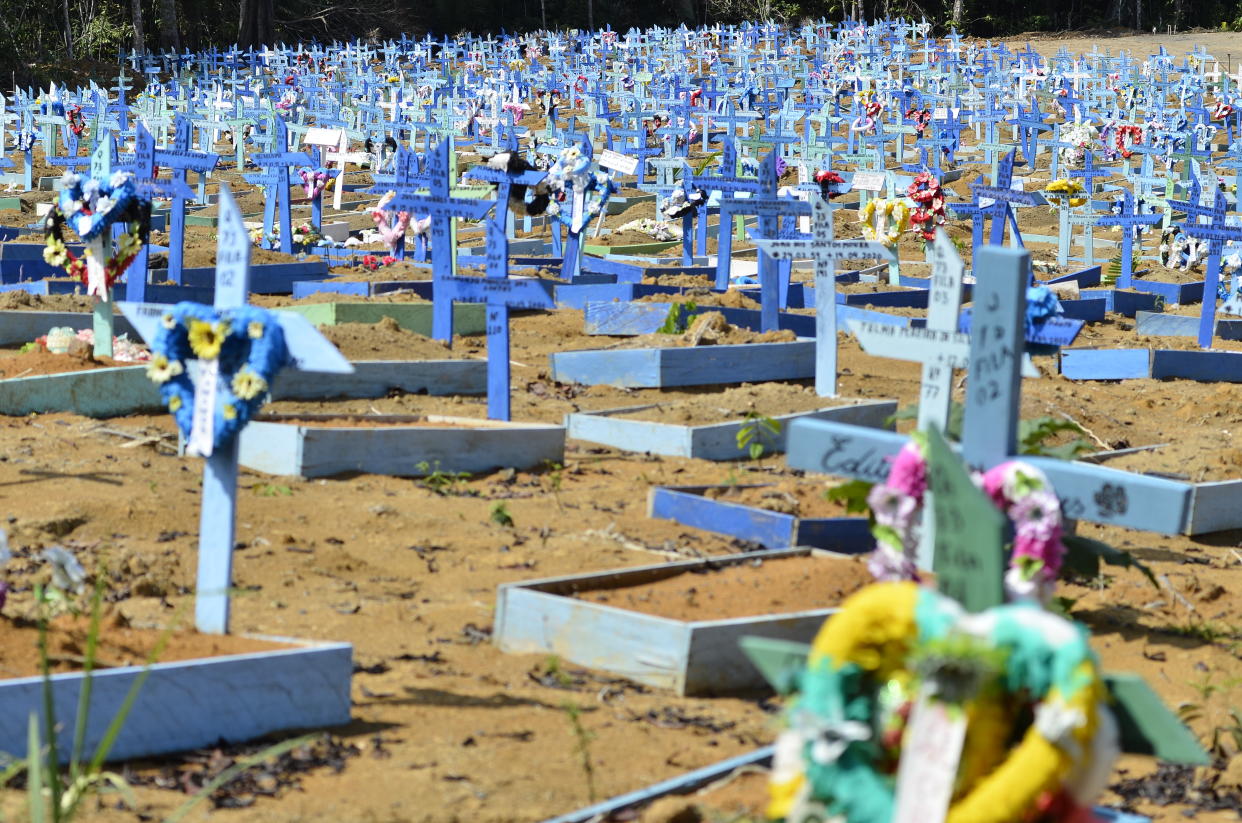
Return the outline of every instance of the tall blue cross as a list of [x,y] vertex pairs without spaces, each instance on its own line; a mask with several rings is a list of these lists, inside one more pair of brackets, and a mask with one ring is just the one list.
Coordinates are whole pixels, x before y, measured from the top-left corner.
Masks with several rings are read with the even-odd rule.
[[[456,218],[480,219],[492,208],[491,201],[460,198],[453,198],[450,193],[452,182],[449,178],[449,159],[450,145],[447,139],[427,153],[427,194],[419,194],[408,189],[397,192],[390,204],[390,208],[431,216],[432,270],[435,283],[454,274],[454,251],[452,247],[452,223]],[[451,341],[453,330],[451,301],[438,300],[434,301],[432,338],[444,341]],[[403,150],[399,150],[398,165],[402,165],[400,155]]]
[[[228,634],[237,502],[239,435],[215,448],[208,434],[203,474],[195,606],[195,626],[200,633]],[[214,304],[217,311],[243,307],[248,297],[250,240],[238,208],[225,184],[220,187]],[[351,373],[354,368],[304,317],[291,313],[277,314],[294,367],[299,370],[336,374]],[[161,320],[168,311],[167,305],[125,302],[119,306],[143,339],[153,343],[161,328]],[[216,360],[205,368],[201,360],[195,387],[195,402],[203,402],[204,419],[211,420],[215,405],[207,403],[206,397],[215,393],[203,383],[220,378]],[[201,440],[191,433],[191,443]]]
[[485,278],[448,276],[436,281],[433,297],[438,305],[442,301],[451,306],[454,301],[484,303],[487,308],[486,324],[488,367],[488,418],[510,421],[510,343],[509,316],[510,310],[551,309],[555,307],[547,282],[534,279],[517,280],[508,278],[507,240],[503,225],[503,215],[498,215],[496,219],[486,220],[486,274]]
[[1216,192],[1212,206],[1206,212],[1209,223],[1198,223],[1198,215],[1204,214],[1204,208],[1193,203],[1172,202],[1173,207],[1186,210],[1187,219],[1182,225],[1182,230],[1188,235],[1208,242],[1208,254],[1200,321],[1197,339],[1201,348],[1209,348],[1214,334],[1216,306],[1220,275],[1221,258],[1226,243],[1242,241],[1242,227],[1228,224],[1225,211],[1225,199],[1222,192]]
[[247,182],[262,182],[267,188],[264,217],[264,234],[270,236],[279,208],[279,248],[282,253],[293,254],[290,191],[290,167],[310,166],[313,161],[307,153],[288,151],[288,130],[283,118],[275,114],[271,116],[272,128],[272,140],[271,151],[252,155],[252,161],[265,169],[264,174],[246,176]]
[[1006,221],[1010,224],[1013,239],[1020,246],[1024,246],[1012,204],[1017,203],[1029,206],[1046,204],[1045,198],[1037,192],[1026,192],[1011,188],[1013,167],[1015,160],[1015,152],[1011,151],[999,166],[997,186],[987,186],[976,183],[971,185],[972,192],[979,198],[985,197],[993,199],[993,205],[984,207],[988,210],[992,219],[990,241],[991,245],[1002,245]]
[[815,385],[818,396],[837,396],[837,298],[835,265],[838,260],[874,258],[896,260],[895,253],[882,243],[863,240],[834,240],[833,212],[835,207],[818,195],[812,195],[812,231],[809,239],[759,239],[755,245],[775,260],[813,259],[815,266],[816,317],[816,356]]
[[1136,236],[1136,230],[1141,231],[1142,226],[1153,226],[1161,222],[1163,218],[1158,214],[1142,214],[1137,211],[1135,199],[1130,189],[1124,189],[1119,213],[1102,217],[1096,220],[1096,226],[1117,226],[1123,229],[1122,246],[1122,268],[1117,284],[1119,289],[1128,289],[1132,288],[1133,268],[1132,260],[1134,242],[1138,240],[1141,248],[1141,236]]

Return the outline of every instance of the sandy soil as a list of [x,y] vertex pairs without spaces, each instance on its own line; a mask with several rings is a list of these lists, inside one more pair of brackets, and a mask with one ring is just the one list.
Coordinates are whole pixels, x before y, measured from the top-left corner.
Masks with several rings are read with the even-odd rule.
[[[646,496],[654,485],[721,485],[715,496],[811,518],[843,513],[822,494],[839,480],[789,471],[780,457],[726,464],[636,455],[571,440],[562,463],[534,472],[505,471],[438,482],[361,475],[310,481],[240,472],[233,630],[354,643],[353,721],[330,732],[356,751],[337,768],[305,771],[293,789],[209,817],[231,821],[524,821],[544,819],[753,749],[773,739],[775,701],[763,698],[683,699],[541,655],[502,655],[489,641],[499,583],[738,552],[739,542],[646,516]],[[183,621],[194,583],[201,461],[177,456],[171,418],[139,415],[104,421],[54,414],[0,419],[0,490],[16,560],[4,572],[13,589],[1,614],[10,624],[31,616],[36,552],[55,543],[69,548],[92,573],[108,569],[109,618],[142,629]],[[1204,740],[1218,734],[1233,759],[1222,781],[1242,768],[1227,732],[1242,701],[1242,530],[1186,539],[1083,524],[1081,532],[1133,551],[1164,581],[1157,591],[1136,572],[1110,569],[1099,578],[1060,585],[1107,669],[1141,672],[1170,706],[1197,706],[1191,726]],[[1023,417],[1070,417],[1095,449],[1160,446],[1109,462],[1111,466],[1201,480],[1242,479],[1242,452],[1232,442],[1242,422],[1234,386],[1175,381],[1073,383],[1056,375],[1053,361],[1037,358],[1044,378],[1023,381]],[[560,422],[566,412],[660,403],[671,410],[713,407],[776,413],[815,399],[805,381],[700,390],[627,390],[558,384],[549,377],[550,353],[631,344],[636,341],[586,336],[581,311],[518,314],[512,321],[513,416],[518,420]],[[326,330],[330,338],[353,359],[485,357],[484,337],[458,337],[450,348],[382,323]],[[919,377],[917,364],[871,358],[843,333],[840,339],[841,392],[850,397],[916,401]],[[486,416],[485,398],[394,395],[371,400],[272,403],[272,413]],[[1133,38],[1077,35],[1031,38],[1040,51],[1166,47],[1181,52],[1200,42],[1219,55],[1242,51],[1242,35],[1216,33]],[[763,585],[764,609],[832,604],[862,578],[815,567]],[[1131,319],[1114,316],[1084,331],[1075,345],[1189,347],[1185,340],[1135,336]],[[705,806],[754,810],[762,800],[762,778],[743,778],[721,789]],[[145,785],[136,790],[141,815],[160,816],[182,801],[179,791]],[[84,297],[24,298],[4,295],[0,308],[87,310]],[[190,228],[187,260],[208,266],[214,259],[213,229]],[[1023,230],[1054,234],[1057,215],[1043,208],[1021,210]],[[1197,814],[1182,803],[1139,809],[1166,823]],[[1114,777],[1147,775],[1155,766],[1150,760],[1127,757]],[[697,604],[727,599],[705,577],[695,581]],[[606,219],[605,226],[656,214],[652,203]],[[111,804],[92,811],[91,820],[135,821]],[[922,261],[921,242],[907,237],[898,247],[902,260]],[[5,225],[30,223],[32,212],[0,212]],[[135,765],[132,774],[155,779],[165,763]],[[1235,812],[1198,812],[1205,823],[1239,819]],[[859,236],[853,216],[839,215],[839,234]],[[672,820],[672,800],[649,812],[649,820]],[[1054,258],[1054,245],[1031,243],[1037,261]],[[23,800],[13,792],[0,798],[0,811],[9,812]],[[513,521],[503,526],[490,512],[502,505]],[[968,238],[969,223],[954,223],[950,234]],[[352,270],[335,272],[347,279],[368,277]]]

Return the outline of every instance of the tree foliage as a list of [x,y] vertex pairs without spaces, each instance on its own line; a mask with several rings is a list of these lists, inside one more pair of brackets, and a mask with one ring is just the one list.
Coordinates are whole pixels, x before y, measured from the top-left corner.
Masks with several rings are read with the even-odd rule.
[[0,66],[17,83],[39,82],[66,59],[113,62],[119,50],[131,48],[137,40],[147,49],[176,48],[204,49],[214,46],[360,38],[378,41],[403,33],[414,35],[527,31],[540,28],[586,28],[589,20],[621,30],[656,25],[734,23],[749,19],[793,21],[809,17],[872,19],[887,16],[927,17],[942,32],[955,23],[960,32],[988,37],[1042,30],[1124,28],[1161,31],[1197,27],[1242,29],[1242,0],[1107,0],[1102,4],[1077,0],[1036,0],[1020,4],[985,3],[978,0],[621,0],[597,4],[592,0],[432,0],[418,4],[401,0],[126,0],[0,0],[0,36],[7,45]]

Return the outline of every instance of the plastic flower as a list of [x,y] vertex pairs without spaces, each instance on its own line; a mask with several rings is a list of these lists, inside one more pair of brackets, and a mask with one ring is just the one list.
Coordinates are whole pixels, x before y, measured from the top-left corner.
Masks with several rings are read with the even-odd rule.
[[185,368],[180,360],[169,360],[164,354],[158,354],[153,357],[146,373],[149,379],[158,384],[162,384],[173,378],[182,374]]
[[161,323],[164,328],[170,330],[174,329],[177,324],[176,318],[170,313],[164,313],[161,318]]
[[41,557],[52,566],[52,585],[59,589],[67,591],[71,590],[78,594],[82,592],[86,575],[84,569],[72,553],[59,546],[54,546],[43,551]]
[[1046,490],[1032,492],[1014,503],[1008,513],[1015,524],[1015,528],[1018,534],[1050,540],[1061,528],[1061,509],[1057,497]]
[[253,321],[248,324],[247,329],[248,336],[252,339],[257,340],[262,338],[265,330],[264,324],[259,321]]
[[234,375],[231,385],[232,391],[239,399],[249,401],[259,396],[267,391],[268,385],[262,376],[248,368],[243,368]]
[[917,499],[922,499],[927,488],[927,466],[918,445],[911,440],[901,449],[893,460],[887,481],[887,485]]
[[188,336],[190,345],[194,353],[199,359],[212,360],[218,357],[224,341],[230,330],[227,322],[212,323],[200,320],[191,320]]
[[868,494],[868,503],[878,524],[890,527],[902,533],[908,530],[918,504],[916,499],[898,489],[883,483],[877,483]]
[[222,416],[227,421],[231,421],[237,418],[237,411],[235,406],[229,402],[222,405]]
[[169,398],[168,405],[170,412],[176,413],[182,408],[182,401],[180,395],[173,395]]

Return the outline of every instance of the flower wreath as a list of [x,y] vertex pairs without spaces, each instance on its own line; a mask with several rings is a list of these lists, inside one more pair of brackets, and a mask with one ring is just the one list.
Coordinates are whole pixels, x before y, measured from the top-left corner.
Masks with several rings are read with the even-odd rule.
[[910,582],[873,584],[847,599],[838,613],[829,618],[815,638],[798,694],[785,713],[789,726],[778,738],[771,777],[769,817],[797,821],[834,819],[852,823],[889,823],[895,811],[894,789],[907,723],[916,698],[935,700],[966,720],[966,735],[947,818],[948,823],[1005,823],[1037,817],[1088,822],[1091,802],[1104,790],[1119,751],[1117,723],[1106,707],[1107,693],[1085,629],[1032,603],[1007,604],[972,616],[945,595]]
[[1211,119],[1216,120],[1223,120],[1227,118],[1232,114],[1233,110],[1232,106],[1222,101],[1217,101],[1214,105],[1211,111]]
[[[974,478],[997,507],[1012,521],[1014,533],[1010,566],[1005,579],[1007,593],[1013,599],[1037,597],[1045,601],[1050,595],[1066,551],[1062,538],[1061,506],[1046,476],[1038,469],[1022,461],[1007,461]],[[869,559],[869,567],[878,580],[919,579],[912,558],[919,541],[927,484],[926,440],[923,434],[916,432],[894,458],[886,481],[875,485],[867,497],[874,516],[873,532],[878,546]]]
[[880,114],[883,108],[882,104],[877,101],[873,100],[866,103],[863,112],[856,118],[851,125],[851,130],[870,132],[874,130],[875,126],[875,120]]
[[82,114],[82,107],[75,104],[65,111],[65,115],[70,129],[76,137],[81,137],[86,128],[85,118]]
[[30,131],[19,132],[16,136],[16,150],[23,152],[27,152],[32,151],[36,141],[36,134]]
[[913,120],[913,126],[918,137],[923,137],[927,126],[931,123],[933,113],[931,109],[925,107],[921,109],[917,107],[913,107],[907,111],[905,115],[907,119]]
[[865,239],[884,243],[892,248],[897,244],[901,235],[909,226],[910,211],[903,201],[872,198],[861,211],[858,222],[862,224],[862,232]]
[[927,172],[920,172],[907,189],[907,196],[915,203],[915,207],[909,218],[913,226],[913,230],[919,233],[926,242],[934,240],[936,227],[945,224],[945,199],[942,187],[938,180]]
[[610,174],[602,171],[592,172],[592,160],[584,154],[576,143],[563,149],[557,159],[548,170],[544,183],[551,196],[545,213],[556,218],[568,228],[573,229],[572,208],[564,208],[562,204],[577,192],[585,192],[582,214],[579,221],[583,227],[602,211],[611,195],[618,190]]
[[1114,137],[1116,150],[1124,159],[1129,159],[1133,156],[1133,152],[1129,147],[1133,145],[1141,145],[1143,141],[1143,128],[1137,125],[1127,124],[1117,127]]
[[309,167],[304,167],[299,170],[299,174],[302,180],[306,197],[311,200],[318,198],[330,182],[340,174],[338,170],[321,167],[313,169]]
[[[62,189],[57,203],[49,210],[44,222],[45,244],[42,258],[50,265],[65,269],[70,276],[79,280],[88,287],[88,293],[106,299],[107,292],[135,259],[147,239],[150,223],[151,201],[138,193],[132,174],[117,172],[106,185],[90,178],[84,180],[74,172],[67,172],[62,179]],[[68,222],[83,241],[92,241],[116,222],[124,222],[128,229],[116,242],[114,250],[102,261],[104,276],[103,283],[92,283],[86,258],[93,255],[89,246],[79,258],[69,250],[64,240],[64,226]],[[104,249],[112,246],[105,236]]]
[[160,387],[161,399],[173,415],[182,433],[188,437],[192,431],[196,398],[195,385],[187,373],[186,360],[217,361],[219,378],[216,389],[213,416],[213,440],[216,450],[228,443],[253,416],[265,400],[274,376],[289,363],[290,357],[280,323],[272,312],[254,306],[243,306],[222,311],[199,303],[183,302],[175,305],[162,317],[161,328],[152,344],[152,358],[147,370],[148,377]]

